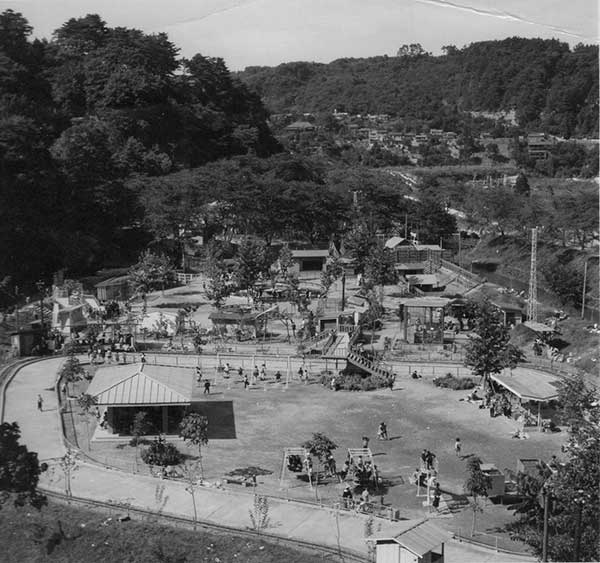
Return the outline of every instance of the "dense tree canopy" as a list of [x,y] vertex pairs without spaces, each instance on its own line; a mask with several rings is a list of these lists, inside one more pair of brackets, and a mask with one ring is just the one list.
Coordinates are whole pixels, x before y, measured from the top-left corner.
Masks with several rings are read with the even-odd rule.
[[287,63],[274,67],[248,67],[240,75],[249,86],[261,95],[270,110],[283,113],[294,111],[331,112],[336,107],[354,113],[391,114],[407,119],[415,118],[424,120],[432,126],[458,131],[454,120],[461,111],[509,111],[515,108],[519,125],[535,130],[540,128],[567,138],[576,135],[598,136],[598,47],[594,45],[579,45],[571,50],[567,44],[556,40],[528,39],[513,37],[498,41],[487,41],[474,43],[459,49],[450,45],[443,56],[434,57],[427,54],[417,45],[404,45],[396,57],[381,56],[362,59],[339,59],[328,64],[301,62]]
[[[279,149],[266,124],[267,113],[256,95],[229,73],[222,60],[196,55],[188,60],[179,58],[178,50],[165,34],[148,34],[135,29],[109,27],[97,14],[68,20],[48,41],[30,40],[32,28],[21,14],[8,10],[0,15],[0,238],[4,246],[0,261],[0,274],[10,273],[19,285],[66,266],[74,275],[106,263],[131,263],[148,237],[141,232],[157,227],[161,235],[167,224],[156,225],[156,217],[139,218],[137,211],[145,206],[141,194],[124,186],[135,176],[158,178],[183,168],[202,165],[216,159],[251,152],[264,157]],[[148,193],[156,195],[160,191],[151,186]]]

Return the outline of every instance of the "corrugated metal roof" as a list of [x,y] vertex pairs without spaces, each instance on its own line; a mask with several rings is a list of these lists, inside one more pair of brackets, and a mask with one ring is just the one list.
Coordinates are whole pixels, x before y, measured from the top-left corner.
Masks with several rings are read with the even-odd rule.
[[169,366],[151,366],[147,364],[133,364],[129,366],[116,366],[99,369],[87,390],[88,394],[96,397],[99,405],[144,405],[187,404],[191,402],[194,374],[192,369]]
[[450,534],[427,521],[426,521],[398,535],[395,539],[399,543],[415,554],[419,557],[423,557],[426,553],[439,546],[450,536]]
[[529,368],[517,367],[510,373],[492,374],[491,378],[520,398],[527,401],[543,402],[552,400],[558,398],[558,386],[560,383],[560,378]]
[[409,243],[411,242],[404,238],[396,236],[389,238],[385,243],[385,248],[392,249],[399,245],[400,244],[404,243],[411,244]]

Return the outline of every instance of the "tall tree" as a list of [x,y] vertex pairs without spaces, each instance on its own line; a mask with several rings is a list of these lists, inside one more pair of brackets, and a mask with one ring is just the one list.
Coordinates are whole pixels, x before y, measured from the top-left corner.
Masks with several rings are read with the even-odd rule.
[[198,447],[198,463],[200,471],[200,475],[203,480],[204,477],[203,465],[202,458],[202,446],[206,446],[209,442],[208,435],[208,426],[209,422],[207,417],[196,413],[188,413],[182,420],[179,426],[179,435],[187,442]]
[[37,453],[28,451],[27,447],[19,443],[21,433],[17,423],[3,422],[0,426],[0,506],[11,498],[16,506],[23,506],[26,502],[39,508],[44,502],[44,497],[37,490],[38,481],[41,470]]
[[147,250],[141,254],[137,263],[130,269],[129,274],[131,279],[131,283],[134,288],[135,292],[145,297],[147,293],[159,289],[163,290],[174,281],[174,271],[168,259],[163,255],[156,254],[149,250]]
[[267,248],[264,242],[246,238],[239,246],[235,259],[234,271],[234,275],[237,285],[242,289],[251,292],[259,278],[268,271],[270,264],[268,258]]
[[475,534],[476,520],[476,515],[483,510],[479,502],[480,497],[488,497],[488,491],[491,486],[491,477],[481,470],[481,460],[476,455],[468,459],[466,468],[467,476],[463,487],[466,494],[472,497],[471,506],[473,518],[472,523],[471,536]]
[[465,365],[471,368],[474,374],[481,377],[484,388],[489,388],[489,379],[490,375],[499,373],[505,368],[522,358],[522,354],[514,345],[509,343],[510,338],[509,329],[504,325],[502,313],[487,299],[476,305],[477,313],[475,319],[475,326],[473,334],[469,336],[469,341],[466,346]]

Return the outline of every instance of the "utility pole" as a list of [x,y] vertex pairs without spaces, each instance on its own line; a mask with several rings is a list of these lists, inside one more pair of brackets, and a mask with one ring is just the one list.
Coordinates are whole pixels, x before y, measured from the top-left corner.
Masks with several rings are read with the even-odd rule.
[[345,303],[345,293],[346,275],[345,271],[343,271],[341,279],[342,283],[342,290],[341,305],[341,309],[342,313],[344,311]]
[[583,288],[582,289],[582,302],[581,319],[584,319],[585,313],[586,292],[587,288],[587,277],[588,263],[590,259],[598,258],[599,257],[594,255],[592,256],[588,256],[585,261],[584,266]]
[[538,311],[537,302],[537,240],[538,228],[535,227],[531,229],[532,236],[531,249],[531,263],[530,272],[529,291],[527,311],[528,320],[532,322],[537,322],[537,315]]
[[45,283],[40,279],[36,284],[37,289],[40,293],[40,325],[42,337],[43,339],[44,329],[44,312],[43,308],[44,292]]
[[545,487],[542,488],[542,493],[544,505],[543,525],[542,548],[542,562],[547,562],[548,534],[548,523],[549,513],[550,491]]

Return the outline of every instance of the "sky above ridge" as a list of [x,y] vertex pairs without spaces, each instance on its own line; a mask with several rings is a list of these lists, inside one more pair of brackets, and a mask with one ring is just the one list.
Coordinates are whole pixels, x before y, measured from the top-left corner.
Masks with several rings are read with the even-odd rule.
[[240,70],[247,66],[279,64],[283,62],[303,60],[325,62],[344,57],[366,57],[380,55],[394,55],[402,44],[419,43],[428,51],[439,54],[442,46],[451,44],[460,47],[473,42],[513,36],[555,38],[570,44],[598,42],[598,2],[594,0],[255,0],[65,0],[0,0],[0,10],[12,9],[21,12],[34,28],[34,36],[49,38],[53,31],[70,18],[96,12],[111,26],[135,27],[149,33],[166,32],[186,57],[199,53],[223,58],[231,70]]

